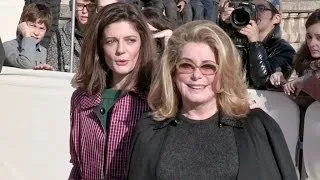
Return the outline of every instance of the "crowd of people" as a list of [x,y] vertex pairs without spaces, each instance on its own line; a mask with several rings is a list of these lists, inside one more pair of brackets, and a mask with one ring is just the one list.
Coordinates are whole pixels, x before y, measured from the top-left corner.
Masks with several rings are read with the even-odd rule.
[[[69,179],[120,179],[247,179],[298,179],[282,132],[275,120],[258,107],[250,100],[247,89],[283,91],[301,107],[302,114],[311,103],[320,99],[320,9],[315,10],[308,18],[305,24],[306,32],[305,41],[296,53],[293,48],[286,40],[281,38],[282,9],[280,0],[252,0],[257,16],[242,26],[235,26],[232,17],[236,7],[232,0],[152,0],[148,1],[140,0],[76,0],[75,9],[75,24],[70,20],[52,34],[48,48],[43,47],[40,43],[51,27],[52,15],[49,8],[42,4],[32,3],[24,7],[17,30],[17,38],[0,44],[0,72],[1,65],[27,69],[75,72],[74,83],[77,88],[71,97],[71,116],[70,149],[72,168]],[[73,47],[73,59],[71,59],[71,47]],[[73,35],[75,44],[70,44]]]

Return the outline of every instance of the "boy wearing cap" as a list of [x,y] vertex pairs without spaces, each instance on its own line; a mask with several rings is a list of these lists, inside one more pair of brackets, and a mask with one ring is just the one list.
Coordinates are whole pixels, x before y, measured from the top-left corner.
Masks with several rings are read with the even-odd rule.
[[[271,75],[280,71],[287,77],[290,75],[292,67],[292,61],[295,51],[288,42],[281,38],[280,24],[282,17],[280,4],[280,0],[253,0],[257,13],[257,20],[251,20],[249,24],[237,31],[246,39],[247,43],[244,43],[242,48],[240,48],[242,57],[246,67],[249,84],[251,88],[260,89],[267,89],[267,87],[271,85],[269,80]],[[228,2],[224,2],[220,12],[220,25],[226,30],[232,28],[230,24],[230,16],[234,8],[230,7]]]

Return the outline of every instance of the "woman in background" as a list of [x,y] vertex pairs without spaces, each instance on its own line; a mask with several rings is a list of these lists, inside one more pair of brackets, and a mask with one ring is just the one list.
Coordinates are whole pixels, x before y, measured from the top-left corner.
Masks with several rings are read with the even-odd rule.
[[296,71],[298,76],[284,85],[284,92],[289,95],[294,94],[298,95],[301,89],[302,90],[316,99],[320,101],[320,88],[319,84],[320,74],[320,9],[317,9],[311,14],[307,20],[305,25],[306,29],[306,41],[299,50],[296,55],[294,62],[294,67]]
[[[72,21],[70,20],[60,28],[55,31],[52,35],[51,40],[49,44],[47,56],[47,64],[51,66],[53,70],[64,72],[75,72],[78,70],[80,62],[81,47],[83,43],[83,39],[85,31],[88,27],[88,23],[91,17],[95,14],[96,10],[96,5],[95,0],[76,0],[75,11],[76,9],[75,16],[75,26],[74,35],[70,33],[72,33]],[[73,64],[73,68],[71,71],[71,40],[72,36],[74,36],[74,43]],[[73,6],[70,4],[70,8]]]

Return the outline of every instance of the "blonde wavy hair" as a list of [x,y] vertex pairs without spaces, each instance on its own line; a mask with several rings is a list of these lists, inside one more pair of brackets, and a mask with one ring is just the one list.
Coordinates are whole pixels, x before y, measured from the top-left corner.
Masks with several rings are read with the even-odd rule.
[[227,34],[213,22],[204,20],[193,21],[181,26],[174,31],[164,51],[158,71],[154,72],[153,78],[148,97],[149,106],[152,108],[154,116],[156,120],[162,120],[173,117],[175,116],[182,104],[180,94],[174,82],[175,70],[175,66],[180,57],[182,48],[188,43],[192,42],[208,44],[216,56],[216,60],[219,67],[216,75],[219,79],[220,87],[220,91],[217,95],[217,104],[219,111],[223,114],[236,119],[246,116],[249,111],[249,105],[245,72],[242,67],[242,61],[237,49]]

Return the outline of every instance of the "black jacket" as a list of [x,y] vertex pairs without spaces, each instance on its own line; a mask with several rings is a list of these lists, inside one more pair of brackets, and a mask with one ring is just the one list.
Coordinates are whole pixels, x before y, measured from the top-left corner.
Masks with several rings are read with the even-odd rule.
[[[223,129],[223,126],[232,126],[235,134],[237,145],[239,161],[238,180],[297,180],[296,172],[287,146],[281,130],[277,123],[268,115],[260,109],[254,109],[248,114],[247,118],[235,121],[230,118],[222,116],[219,121],[219,127]],[[141,119],[138,123],[136,135],[134,139],[129,168],[128,180],[156,180],[156,172],[157,166],[168,128],[174,128],[174,126],[179,126],[179,122],[174,118],[164,121],[155,121],[150,113]]]
[[229,24],[224,23],[220,21],[220,25],[227,33],[234,42],[238,48],[242,57],[244,65],[246,68],[247,74],[247,78],[251,87],[255,89],[259,89],[264,90],[271,85],[269,81],[270,76],[277,71],[282,71],[286,79],[289,77],[292,71],[292,64],[295,51],[291,45],[285,40],[281,38],[281,31],[280,26],[276,26],[263,41],[253,42],[248,42],[247,38],[241,34]]
[[248,53],[246,56],[249,61],[247,64],[249,71],[249,80],[250,78],[249,84],[252,84],[254,88],[259,89],[266,89],[269,83],[269,79],[272,74],[277,71],[281,71],[287,79],[291,73],[292,69],[292,63],[295,52],[293,48],[288,42],[281,38],[280,27],[277,26],[265,39],[263,42],[259,42],[249,43],[248,49]]

